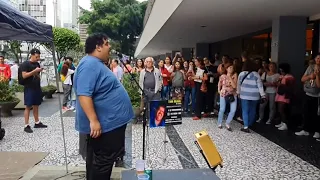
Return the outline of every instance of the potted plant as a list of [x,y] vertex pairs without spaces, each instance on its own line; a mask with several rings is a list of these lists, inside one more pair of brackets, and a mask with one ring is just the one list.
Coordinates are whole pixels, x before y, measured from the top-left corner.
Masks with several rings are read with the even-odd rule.
[[21,85],[17,82],[19,81],[14,81],[14,82],[11,87],[11,89],[15,92],[15,96],[21,101],[15,106],[15,109],[23,109],[25,108],[24,101],[24,86]]
[[[130,74],[124,74],[122,83],[128,94],[130,98],[135,114],[135,118],[137,118],[140,114],[140,108],[141,96],[138,85],[135,83]],[[135,78],[138,83],[139,80],[139,74],[137,73],[133,73],[133,77]]]
[[56,87],[52,85],[50,85],[42,87],[42,91],[44,96],[48,99],[51,99],[53,94],[57,91],[57,88]]
[[20,101],[17,97],[16,99],[15,93],[12,88],[10,88],[9,84],[9,80],[3,76],[0,76],[0,98],[1,116],[3,117],[7,117],[12,116],[12,111],[14,108]]

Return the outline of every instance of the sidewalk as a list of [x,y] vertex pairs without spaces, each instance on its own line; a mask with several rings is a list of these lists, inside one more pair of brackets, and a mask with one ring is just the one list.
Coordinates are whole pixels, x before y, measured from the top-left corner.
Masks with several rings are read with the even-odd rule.
[[[85,168],[84,166],[74,167],[68,167],[70,173],[66,174],[65,166],[43,166],[37,165],[31,169],[26,173],[24,175],[21,179],[22,180],[56,180],[54,179],[61,180],[85,180]],[[111,179],[114,180],[121,180],[121,171],[125,169],[121,168],[118,168],[114,167],[112,173]]]

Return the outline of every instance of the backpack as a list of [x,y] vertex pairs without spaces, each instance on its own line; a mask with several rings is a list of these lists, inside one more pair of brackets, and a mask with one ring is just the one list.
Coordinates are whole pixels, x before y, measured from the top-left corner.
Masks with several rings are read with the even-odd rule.
[[25,80],[22,75],[22,71],[20,66],[18,69],[18,82],[20,85],[24,85],[25,84]]
[[184,77],[182,72],[181,71],[177,71],[173,73],[175,73],[175,74],[172,80],[172,87],[184,87]]

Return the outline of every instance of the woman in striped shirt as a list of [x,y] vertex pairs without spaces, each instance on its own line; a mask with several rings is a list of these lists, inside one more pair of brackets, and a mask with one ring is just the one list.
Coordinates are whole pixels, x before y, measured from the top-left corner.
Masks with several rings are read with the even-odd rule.
[[243,70],[239,75],[238,79],[237,92],[238,93],[241,100],[242,110],[242,114],[244,123],[244,127],[240,130],[248,133],[250,132],[248,128],[255,122],[256,112],[259,101],[261,99],[265,100],[265,93],[263,87],[263,86],[260,75],[255,71],[255,65],[254,63],[250,61],[246,61],[243,65]]

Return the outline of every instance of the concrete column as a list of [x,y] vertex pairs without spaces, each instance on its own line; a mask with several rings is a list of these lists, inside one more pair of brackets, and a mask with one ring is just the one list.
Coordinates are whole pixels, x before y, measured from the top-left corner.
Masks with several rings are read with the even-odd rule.
[[306,36],[307,18],[305,17],[282,16],[272,21],[272,32],[271,55],[271,60],[279,64],[282,63],[289,63],[291,66],[291,72],[297,80],[297,82],[299,85],[300,79],[304,72],[304,62],[306,50]]
[[[280,17],[272,21],[272,30],[271,53],[271,60],[278,64],[282,63],[286,63],[290,64],[291,68],[291,73],[295,77],[296,81],[296,85],[295,90],[296,96],[301,97],[305,96],[302,90],[302,84],[300,80],[305,70],[304,65],[306,49],[306,37],[307,17],[293,17],[287,16],[285,17]],[[303,98],[295,98],[291,111],[295,114],[301,114],[303,109],[301,106],[303,103]]]
[[186,61],[190,61],[192,58],[192,48],[182,48],[181,52],[182,56]]
[[204,58],[205,57],[210,57],[210,48],[209,43],[197,43],[196,46],[196,57]]

